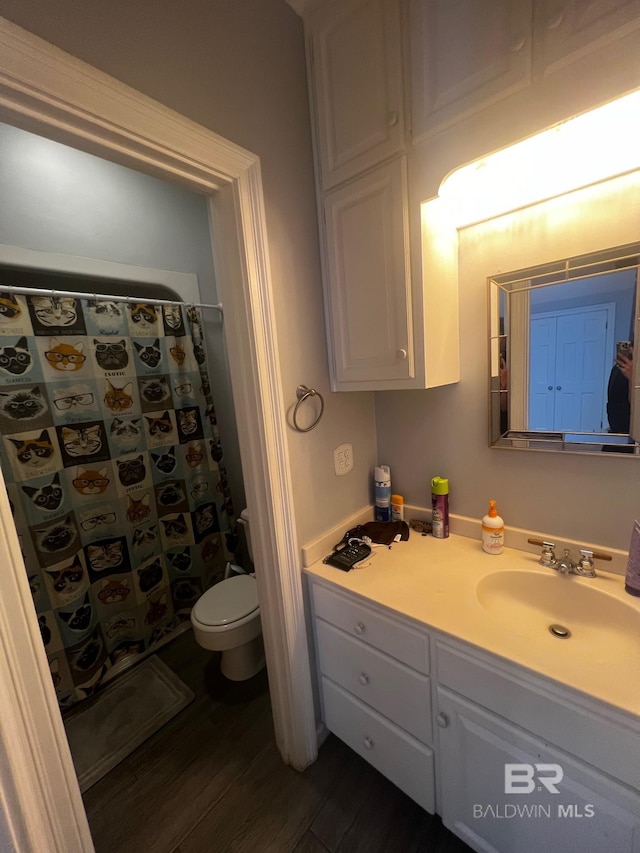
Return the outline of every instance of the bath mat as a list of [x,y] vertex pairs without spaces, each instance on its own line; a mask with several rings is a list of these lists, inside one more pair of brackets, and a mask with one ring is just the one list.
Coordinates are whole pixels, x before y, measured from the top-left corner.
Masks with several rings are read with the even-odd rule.
[[65,720],[65,728],[81,792],[87,790],[193,700],[194,694],[157,656],[151,656],[116,678],[94,701]]

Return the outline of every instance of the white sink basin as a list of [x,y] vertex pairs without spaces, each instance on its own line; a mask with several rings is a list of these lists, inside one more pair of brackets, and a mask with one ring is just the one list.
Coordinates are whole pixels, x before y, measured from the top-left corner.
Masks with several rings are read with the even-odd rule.
[[[548,575],[535,571],[518,571],[506,570],[494,572],[481,578],[477,585],[476,592],[479,603],[500,626],[512,631],[514,635],[536,638],[549,637],[577,652],[578,643],[585,653],[595,653],[599,660],[615,659],[620,663],[621,657],[636,658],[640,655],[640,610],[598,587],[596,583],[607,583],[600,578],[594,581],[571,576],[563,576],[550,569]],[[550,633],[549,628],[554,624],[562,626],[570,631],[570,637],[563,642]]]

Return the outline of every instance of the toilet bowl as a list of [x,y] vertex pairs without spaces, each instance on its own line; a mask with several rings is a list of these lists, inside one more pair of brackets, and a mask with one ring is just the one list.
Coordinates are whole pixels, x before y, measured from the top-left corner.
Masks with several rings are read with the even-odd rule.
[[[205,649],[221,652],[220,668],[224,676],[233,681],[243,681],[257,674],[265,665],[256,577],[246,574],[240,574],[223,580],[205,592],[197,601],[191,612],[191,621],[196,641]],[[247,535],[247,544],[249,552],[252,557],[247,514],[246,510],[240,515]]]

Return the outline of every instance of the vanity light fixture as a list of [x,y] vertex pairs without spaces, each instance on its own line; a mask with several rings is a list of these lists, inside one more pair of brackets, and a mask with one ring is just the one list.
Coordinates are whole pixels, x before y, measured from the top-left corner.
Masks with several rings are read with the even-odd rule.
[[460,228],[618,176],[640,169],[640,89],[591,111],[584,113],[515,144],[455,170],[440,184],[439,197],[449,210],[456,227]]

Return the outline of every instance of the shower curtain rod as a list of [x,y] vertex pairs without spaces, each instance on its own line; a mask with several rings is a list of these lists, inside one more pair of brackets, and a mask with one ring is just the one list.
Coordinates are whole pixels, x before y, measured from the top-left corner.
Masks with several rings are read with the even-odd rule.
[[182,305],[204,309],[214,309],[223,314],[223,307],[221,302],[216,304],[199,303],[177,300],[122,296],[105,294],[94,292],[79,292],[46,288],[31,288],[14,285],[0,285],[0,290],[7,290],[21,295],[62,297],[66,297],[118,301],[135,304],[156,305]]

